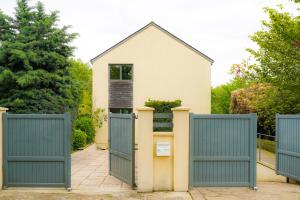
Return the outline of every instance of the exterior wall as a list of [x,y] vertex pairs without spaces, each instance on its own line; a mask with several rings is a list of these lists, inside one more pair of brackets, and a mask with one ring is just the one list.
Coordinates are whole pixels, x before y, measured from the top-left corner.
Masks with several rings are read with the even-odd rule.
[[[144,104],[149,98],[160,100],[173,100],[178,99],[182,100],[182,105],[190,108],[192,112],[203,114],[209,114],[211,105],[211,96],[210,98],[211,84],[210,76],[211,70],[211,63],[206,59],[170,36],[153,25],[149,27],[128,40],[104,55],[93,63],[93,94],[94,108],[100,107],[108,110],[108,104],[109,70],[108,64],[119,63],[133,64],[133,108],[144,106]],[[97,130],[96,139],[98,146],[105,148],[107,147],[107,123],[104,123],[102,128]]]
[[[173,146],[173,133],[171,132],[154,132],[153,135],[153,151],[154,149],[153,156],[153,172],[154,176],[153,183],[153,190],[156,191],[160,191],[164,190],[166,191],[173,190],[174,181],[173,180],[174,171],[173,170],[173,159],[174,161],[173,153],[174,151]],[[169,142],[171,146],[171,156],[160,156],[160,157],[156,155],[156,145],[157,141],[164,142]],[[142,137],[144,136],[139,136]]]
[[136,133],[136,135],[140,134],[140,145],[138,146],[137,157],[138,170],[137,175],[138,179],[137,177],[138,182],[136,182],[138,187],[138,191],[141,192],[148,192],[153,190],[153,181],[154,177],[153,166],[154,161],[153,160],[153,110],[155,109],[146,107],[140,107],[142,108],[138,108],[139,122],[137,126]]
[[178,107],[172,109],[173,115],[173,121],[174,127],[173,126],[174,139],[174,175],[174,190],[177,191],[188,191],[189,179],[189,138],[190,140],[189,131],[189,123],[190,125],[189,116],[189,111],[190,109],[186,107]]
[[[174,108],[173,111],[174,118],[173,119],[174,127],[173,132],[153,132],[153,108],[142,107],[138,109],[139,122],[137,131],[136,132],[140,139],[137,152],[138,156],[138,181],[137,188],[139,192],[164,191],[168,191],[172,190],[177,191],[188,191],[188,179],[189,175],[188,171],[189,147],[189,109],[182,107]],[[170,142],[170,156],[158,156],[156,151],[158,142]]]

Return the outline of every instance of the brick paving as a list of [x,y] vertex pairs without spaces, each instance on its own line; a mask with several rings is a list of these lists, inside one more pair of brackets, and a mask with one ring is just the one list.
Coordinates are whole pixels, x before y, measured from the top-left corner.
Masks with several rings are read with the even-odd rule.
[[96,189],[112,189],[116,190],[121,189],[130,189],[130,187],[125,183],[112,176],[109,175],[108,162],[108,150],[101,150],[97,149],[95,144],[94,144],[81,151],[74,152],[71,156],[72,163],[71,170],[71,176],[72,188],[75,189],[93,188]]

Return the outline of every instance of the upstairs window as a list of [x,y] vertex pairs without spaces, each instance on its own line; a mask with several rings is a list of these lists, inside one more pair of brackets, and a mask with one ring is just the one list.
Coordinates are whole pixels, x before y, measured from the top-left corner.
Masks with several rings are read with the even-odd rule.
[[111,108],[109,109],[111,113],[115,113],[126,114],[131,114],[132,112],[132,108]]
[[111,64],[109,65],[110,73],[110,80],[132,80],[132,64]]

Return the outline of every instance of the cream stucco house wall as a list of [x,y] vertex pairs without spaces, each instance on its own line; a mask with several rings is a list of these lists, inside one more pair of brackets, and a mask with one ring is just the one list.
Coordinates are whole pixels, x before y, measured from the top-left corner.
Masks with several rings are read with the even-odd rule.
[[[213,60],[207,56],[184,42],[153,22],[147,25],[96,57],[91,60],[93,67],[93,108],[104,108],[107,112],[110,110],[114,112],[122,112],[121,108],[128,108],[123,110],[135,112],[135,108],[144,106],[144,104],[149,98],[157,100],[173,100],[178,99],[182,100],[182,105],[190,108],[191,112],[207,114],[210,113],[211,103],[211,67]],[[96,139],[97,147],[104,149],[108,146],[108,125],[106,121],[102,127],[96,131]],[[127,80],[120,80],[122,77]],[[118,81],[118,76],[122,76]],[[117,71],[121,68],[122,71]]]

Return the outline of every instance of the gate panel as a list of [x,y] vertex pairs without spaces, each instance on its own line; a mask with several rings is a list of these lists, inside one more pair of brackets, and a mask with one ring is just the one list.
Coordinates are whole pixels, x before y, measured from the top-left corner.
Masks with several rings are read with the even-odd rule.
[[69,114],[9,114],[5,113],[3,118],[4,122],[4,186],[32,186],[37,187],[54,186],[56,187],[63,186],[67,188],[71,187],[71,175],[70,156],[71,124]]
[[190,119],[190,185],[193,186],[247,186],[256,187],[256,114],[242,115],[199,115],[191,114]]
[[135,175],[134,171],[135,167],[134,152],[134,146],[135,142],[134,141],[135,137],[134,132],[134,123],[135,119],[134,114],[118,114],[110,113],[109,118],[109,164],[110,162],[109,168],[110,174],[127,183],[132,186],[134,186],[134,175]]
[[276,173],[296,180],[300,181],[300,115],[282,115],[276,114],[276,137],[277,141],[276,152]]

